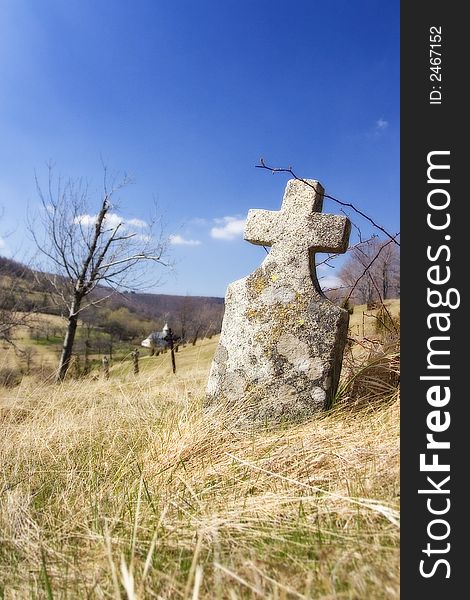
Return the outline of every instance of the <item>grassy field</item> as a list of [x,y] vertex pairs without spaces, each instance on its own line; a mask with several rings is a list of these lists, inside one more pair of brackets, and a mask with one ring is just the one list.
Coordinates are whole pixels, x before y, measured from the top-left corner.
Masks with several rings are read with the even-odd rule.
[[[14,346],[4,342],[0,346],[0,386],[2,379],[2,370],[6,369],[13,370],[20,374],[27,375],[31,372],[35,377],[43,380],[52,377],[57,366],[62,349],[66,326],[66,320],[60,316],[38,313],[33,313],[29,320],[29,326],[17,327],[13,337]],[[110,336],[102,331],[94,330],[89,335],[80,322],[75,340],[74,355],[70,372],[75,373],[73,362],[80,353],[80,364],[82,371],[84,366],[84,343],[88,335],[91,349],[89,359],[94,369],[100,370],[102,355],[110,356]],[[124,360],[130,360],[130,352],[139,345],[137,339],[134,343],[127,341],[112,341],[112,361],[118,363]],[[140,348],[142,355],[149,354],[149,351]]]
[[[307,423],[249,432],[237,429],[237,414],[222,407],[203,409],[204,388],[217,337],[180,350],[176,356],[178,371],[172,375],[169,354],[140,359],[141,374],[134,376],[127,361],[113,365],[110,379],[69,380],[59,386],[26,378],[18,387],[0,390],[1,427],[0,458],[3,468],[0,483],[0,598],[89,598],[234,599],[238,598],[399,599],[398,549],[399,451],[399,405],[397,389],[383,377],[362,396],[367,377],[358,388],[344,380],[335,409]],[[351,333],[364,360],[364,339],[375,335],[372,316],[363,333],[361,306],[351,318]],[[352,377],[368,371],[361,365]]]

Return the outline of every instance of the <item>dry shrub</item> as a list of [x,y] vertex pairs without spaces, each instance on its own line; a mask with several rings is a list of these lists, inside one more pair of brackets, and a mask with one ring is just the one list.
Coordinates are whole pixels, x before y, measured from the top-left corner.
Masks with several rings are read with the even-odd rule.
[[19,385],[21,381],[23,376],[21,370],[16,367],[2,367],[0,370],[0,386],[7,388],[13,388]]
[[341,383],[338,395],[338,399],[342,402],[353,402],[360,405],[376,402],[384,403],[396,399],[400,378],[400,356],[398,352],[379,345],[373,345],[364,359],[354,361],[353,367],[349,366],[349,374]]
[[399,344],[400,325],[400,314],[393,315],[382,302],[379,307],[375,316],[376,319],[375,324],[375,332],[380,335],[383,343],[388,345]]

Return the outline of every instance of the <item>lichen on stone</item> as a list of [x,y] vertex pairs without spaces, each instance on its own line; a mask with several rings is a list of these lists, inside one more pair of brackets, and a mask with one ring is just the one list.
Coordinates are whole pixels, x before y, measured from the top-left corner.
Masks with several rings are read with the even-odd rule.
[[261,269],[257,269],[253,274],[248,277],[246,281],[247,289],[249,295],[255,297],[261,294],[267,286],[269,282],[267,278]]

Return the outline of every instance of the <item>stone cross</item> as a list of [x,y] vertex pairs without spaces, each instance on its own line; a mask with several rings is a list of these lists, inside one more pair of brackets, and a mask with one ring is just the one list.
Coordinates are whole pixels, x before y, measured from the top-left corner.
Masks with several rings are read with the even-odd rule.
[[242,404],[244,417],[250,421],[271,422],[303,419],[331,404],[338,384],[349,319],[349,312],[332,304],[324,295],[318,282],[315,267],[316,252],[343,253],[347,248],[351,224],[345,216],[322,214],[324,189],[317,181],[290,180],[287,185],[281,211],[249,210],[245,229],[245,239],[254,244],[272,247],[261,266],[250,275],[229,285],[226,296],[225,311],[220,341],[211,369],[207,390],[208,400]]

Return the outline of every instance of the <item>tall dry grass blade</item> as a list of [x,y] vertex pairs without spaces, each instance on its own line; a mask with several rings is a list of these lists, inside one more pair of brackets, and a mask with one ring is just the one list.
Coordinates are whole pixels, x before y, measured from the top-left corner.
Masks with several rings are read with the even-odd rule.
[[168,510],[168,506],[165,506],[161,514],[158,522],[155,528],[155,531],[153,536],[151,542],[146,558],[142,575],[141,580],[141,585],[142,591],[146,579],[150,569],[158,538],[158,532]]
[[115,597],[117,600],[121,600],[121,596],[119,582],[118,577],[112,555],[112,545],[111,538],[106,522],[104,528],[104,540],[107,558],[111,573],[114,592]]
[[199,598],[199,592],[202,582],[203,574],[203,570],[202,566],[198,565],[196,568],[194,580],[194,585],[193,589],[192,600],[198,600]]
[[214,563],[214,566],[219,569],[224,573],[248,589],[256,595],[264,598],[264,594],[262,590],[260,590],[252,585],[244,579],[224,566],[219,563]]
[[197,562],[201,550],[202,542],[202,536],[197,535],[197,540],[193,555],[191,564],[187,579],[186,585],[184,593],[184,600],[190,597],[189,596],[190,591],[193,578],[197,566]]
[[285,585],[269,576],[265,573],[260,570],[259,568],[252,564],[251,567],[254,570],[264,579],[268,581],[276,586],[276,588],[280,589],[292,596],[301,600],[310,600],[303,594],[302,594],[290,587]]
[[120,568],[121,572],[121,581],[127,595],[127,600],[138,600],[138,596],[135,594],[134,585],[134,579],[131,566],[128,568],[126,564],[124,556],[122,554]]
[[130,566],[131,572],[133,566],[134,556],[136,544],[138,523],[139,519],[141,504],[141,498],[143,486],[143,474],[141,474],[139,482],[137,501],[134,517],[134,522],[133,526],[131,546],[130,553]]
[[54,597],[52,589],[51,581],[48,573],[45,555],[44,550],[41,546],[41,559],[42,573],[44,578],[44,582],[46,589],[47,596],[48,600],[54,600]]
[[273,477],[298,486],[312,490],[327,496],[364,507],[381,514],[395,526],[399,526],[399,512],[391,507],[373,502],[367,499],[358,498],[345,496],[334,492],[331,492],[322,488],[301,482],[255,465],[228,452],[225,454],[239,463],[247,466],[254,470],[262,472]]

